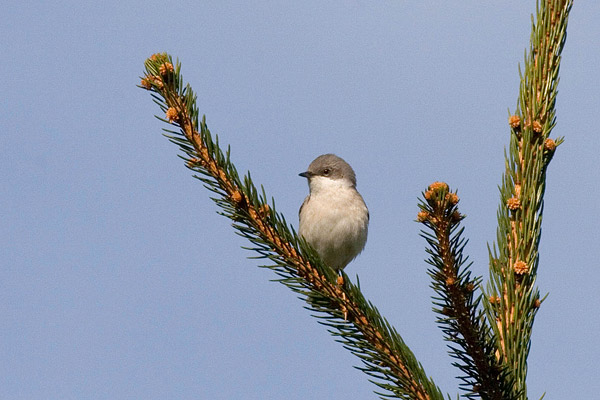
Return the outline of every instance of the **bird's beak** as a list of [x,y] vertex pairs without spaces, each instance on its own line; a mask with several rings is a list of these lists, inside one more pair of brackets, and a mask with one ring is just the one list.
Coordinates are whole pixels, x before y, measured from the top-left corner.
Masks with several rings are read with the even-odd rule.
[[301,173],[300,172],[299,176],[307,178],[311,178],[313,175],[314,174],[308,171],[306,171]]

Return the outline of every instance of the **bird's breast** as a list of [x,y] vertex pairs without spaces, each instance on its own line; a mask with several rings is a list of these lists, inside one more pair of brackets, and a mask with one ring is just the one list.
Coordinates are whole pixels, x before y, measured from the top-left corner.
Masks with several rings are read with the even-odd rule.
[[342,268],[360,253],[364,247],[367,239],[368,225],[368,210],[360,194],[354,188],[347,188],[329,193],[322,191],[310,195],[305,202],[300,212],[300,221],[299,232],[315,249],[319,253],[326,263],[335,268]]

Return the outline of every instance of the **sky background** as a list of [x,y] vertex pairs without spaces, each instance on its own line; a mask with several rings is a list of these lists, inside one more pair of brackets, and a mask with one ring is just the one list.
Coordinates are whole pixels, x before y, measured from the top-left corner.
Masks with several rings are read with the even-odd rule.
[[[367,377],[352,367],[360,362],[328,335],[287,287],[269,281],[277,276],[258,265],[235,232],[177,156],[177,148],[160,135],[164,125],[152,116],[159,111],[146,91],[136,88],[147,56],[165,50],[181,61],[184,78],[197,92],[200,111],[223,144],[231,144],[232,158],[239,171],[250,170],[255,181],[277,200],[278,210],[297,228],[297,211],[309,188],[299,175],[317,155],[332,151],[347,160],[357,172],[358,186],[371,211],[370,236],[364,253],[345,269],[350,276],[359,275],[363,292],[396,328],[441,389],[455,397],[458,381],[431,309],[424,240],[418,236],[417,197],[432,181],[443,180],[458,189],[474,272],[487,278],[487,245],[495,239],[498,192],[509,135],[507,112],[515,109],[518,90],[518,66],[528,45],[534,1],[287,1],[120,1],[90,2],[77,0],[6,2],[0,15],[2,96],[0,148],[0,399],[376,399]],[[551,136],[566,136],[549,167],[538,283],[542,293],[551,293],[535,320],[528,380],[530,398],[563,399],[597,398],[600,391],[599,235],[599,177],[597,136],[600,123],[600,2],[576,1],[570,18],[557,104],[557,125]]]

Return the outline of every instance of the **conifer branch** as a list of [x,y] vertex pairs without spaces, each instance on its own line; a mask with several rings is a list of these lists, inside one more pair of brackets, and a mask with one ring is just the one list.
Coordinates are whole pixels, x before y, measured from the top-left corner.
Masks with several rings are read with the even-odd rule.
[[443,400],[442,392],[427,375],[418,361],[397,332],[370,302],[365,299],[357,286],[351,283],[344,273],[340,282],[333,270],[325,266],[313,250],[287,224],[283,216],[276,212],[274,202],[269,205],[263,188],[259,194],[249,174],[241,178],[231,161],[229,150],[224,154],[219,146],[218,137],[214,142],[204,118],[199,122],[196,96],[189,85],[183,86],[179,62],[174,65],[171,57],[165,53],[152,55],[145,63],[146,69],[140,86],[150,91],[166,117],[157,117],[179,130],[164,129],[170,141],[178,145],[185,155],[186,166],[197,173],[195,177],[201,180],[208,189],[217,195],[214,200],[221,209],[221,214],[233,220],[233,227],[254,245],[248,249],[258,252],[260,258],[268,259],[273,264],[264,266],[273,270],[280,278],[276,279],[303,297],[308,306],[342,345],[362,360],[363,366],[359,368],[371,377],[373,382],[385,391],[379,394],[388,398],[431,400]]
[[539,290],[535,285],[539,259],[538,248],[540,239],[546,176],[546,170],[557,146],[562,143],[563,138],[551,139],[549,136],[556,123],[555,108],[560,60],[566,37],[566,30],[569,12],[572,6],[572,0],[538,0],[536,19],[532,21],[532,31],[529,51],[525,58],[525,69],[521,76],[519,97],[516,111],[509,119],[511,134],[509,150],[506,156],[506,168],[500,188],[501,201],[498,212],[497,242],[490,251],[490,278],[483,303],[496,340],[497,357],[511,374],[521,399],[527,399],[526,382],[527,362],[534,319],[542,301]]
[[495,356],[495,345],[485,318],[479,308],[481,295],[475,297],[474,293],[481,283],[481,277],[471,278],[470,263],[466,265],[468,258],[462,255],[467,242],[462,236],[464,228],[459,229],[460,222],[464,217],[458,210],[459,199],[456,193],[451,192],[447,184],[442,182],[433,182],[424,193],[419,206],[421,210],[416,220],[422,223],[432,232],[422,231],[421,235],[429,244],[427,251],[430,257],[427,261],[432,267],[427,271],[433,280],[431,285],[437,295],[434,299],[434,311],[440,315],[437,320],[445,335],[445,340],[449,341],[450,355],[458,360],[455,364],[465,375],[461,376],[461,389],[466,392],[465,396],[470,399],[480,398],[488,400],[508,400],[515,399],[512,382]]

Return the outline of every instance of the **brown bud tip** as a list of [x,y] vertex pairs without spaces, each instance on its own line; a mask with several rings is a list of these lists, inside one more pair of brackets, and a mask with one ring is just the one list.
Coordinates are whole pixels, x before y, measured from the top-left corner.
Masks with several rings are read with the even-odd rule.
[[475,285],[471,282],[470,282],[466,285],[466,289],[470,292],[474,291],[475,287]]
[[523,262],[525,261],[518,260],[520,261],[516,261],[514,265],[514,272],[518,275],[522,275],[527,273],[529,269],[527,263]]
[[549,138],[545,140],[544,145],[544,149],[551,152],[555,150],[556,148],[556,144],[554,140],[550,138]]
[[449,189],[448,185],[444,182],[442,182],[436,181],[429,185],[428,189],[430,190],[437,191],[441,189],[448,191]]
[[157,61],[163,58],[163,55],[159,53],[156,53],[150,56],[150,60],[155,61]]
[[262,217],[266,217],[268,216],[270,212],[270,208],[268,204],[264,204],[260,207],[259,211]]
[[541,133],[542,131],[542,124],[538,121],[534,121],[532,125],[533,131],[537,133]]
[[460,213],[458,210],[455,210],[452,214],[451,219],[452,217],[452,221],[457,222],[462,220],[465,216],[461,214]]
[[448,286],[452,286],[456,283],[456,279],[453,277],[447,277],[446,280],[446,285]]
[[420,211],[417,215],[417,221],[422,223],[426,221],[429,217],[429,213],[425,211]]
[[242,196],[240,192],[238,191],[236,191],[232,193],[231,196],[232,201],[238,204],[242,201]]
[[540,308],[541,304],[541,302],[539,298],[537,299],[535,299],[534,304],[534,308]]
[[489,296],[488,301],[489,299],[490,304],[496,304],[500,302],[500,301],[499,297],[495,296]]
[[445,198],[450,204],[454,205],[458,203],[459,201],[459,197],[454,193],[447,193],[445,197]]
[[192,168],[196,166],[199,161],[200,160],[196,158],[192,158],[188,160],[186,164],[189,168]]
[[514,129],[518,128],[520,125],[521,120],[519,116],[515,115],[513,115],[508,118],[509,123],[510,127]]
[[337,284],[341,286],[344,284],[344,278],[342,276],[338,276],[337,279]]
[[152,87],[152,85],[149,79],[147,78],[142,78],[141,81],[141,87],[142,85],[145,89],[150,90]]
[[431,200],[433,198],[434,192],[433,190],[427,190],[424,194],[425,199],[427,200]]
[[173,107],[171,107],[167,110],[166,114],[166,118],[171,122],[174,122],[178,120],[179,118],[177,110]]
[[151,82],[159,89],[163,89],[164,86],[162,81],[163,80],[156,76],[152,76],[148,78],[153,81]]
[[165,62],[159,67],[159,71],[162,76],[164,76],[174,71],[173,65],[171,63],[167,62]]
[[506,204],[509,209],[513,211],[514,211],[520,208],[521,206],[520,200],[516,197],[511,197],[513,198],[508,199]]

